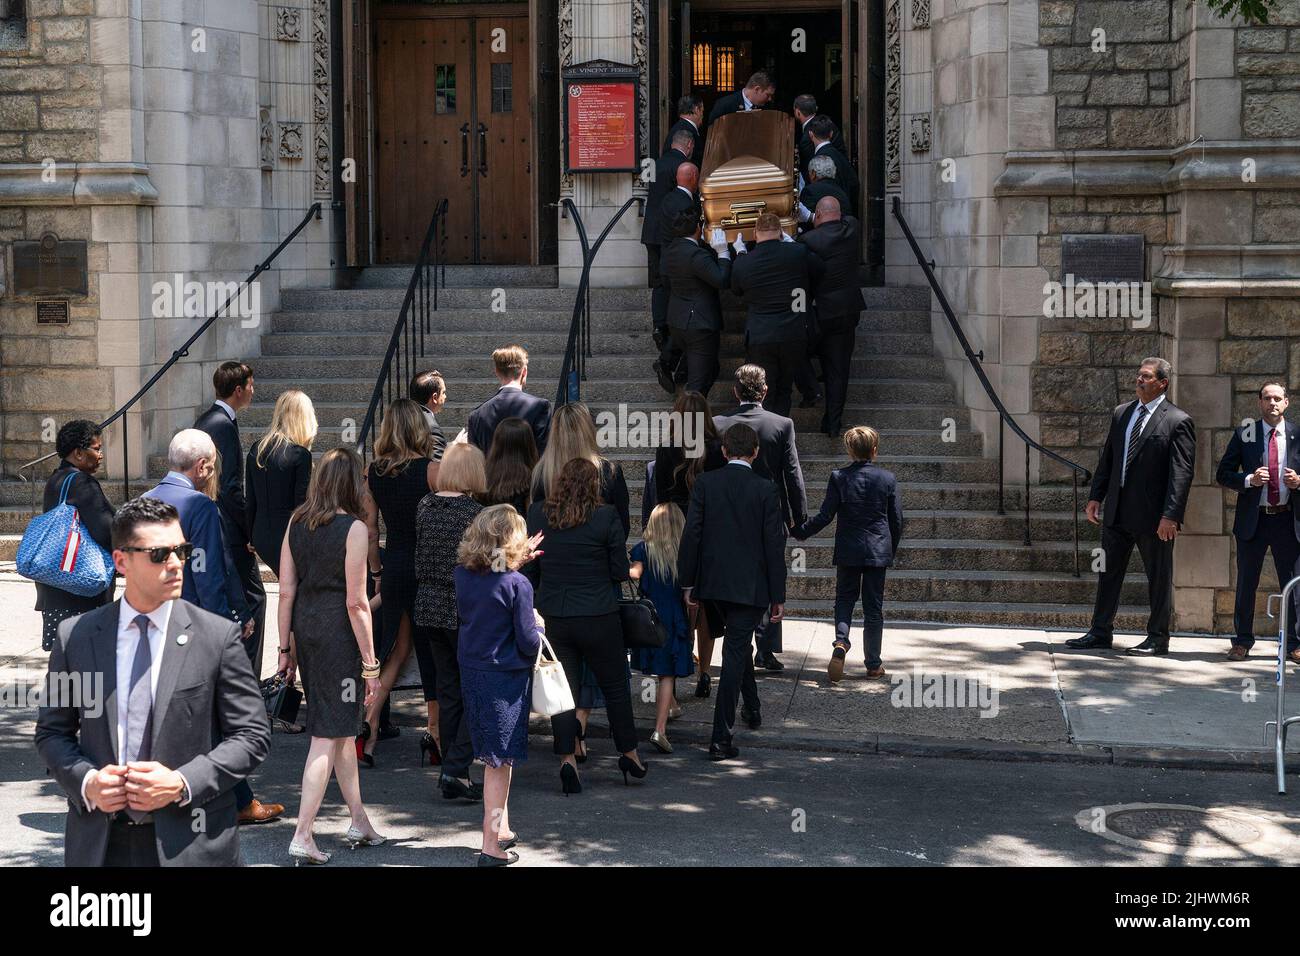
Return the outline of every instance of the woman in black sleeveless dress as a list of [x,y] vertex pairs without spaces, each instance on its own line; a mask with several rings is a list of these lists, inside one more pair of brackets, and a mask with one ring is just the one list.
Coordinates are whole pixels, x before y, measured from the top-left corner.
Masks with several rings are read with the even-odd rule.
[[[377,738],[379,714],[412,649],[412,624],[417,590],[415,572],[415,531],[418,503],[435,488],[438,465],[430,458],[431,442],[428,426],[418,404],[409,399],[399,399],[387,408],[375,445],[375,457],[365,473],[371,504],[366,520],[371,535],[370,572],[379,575],[379,596],[382,603],[382,629],[376,640],[377,655],[383,663],[380,692],[375,703],[368,709],[362,738],[358,738],[358,757],[364,766],[373,766],[373,752]],[[434,742],[434,756],[438,755],[438,718],[435,675],[422,659],[421,680],[426,692],[428,733]],[[378,547],[380,515],[386,536],[382,567]]]

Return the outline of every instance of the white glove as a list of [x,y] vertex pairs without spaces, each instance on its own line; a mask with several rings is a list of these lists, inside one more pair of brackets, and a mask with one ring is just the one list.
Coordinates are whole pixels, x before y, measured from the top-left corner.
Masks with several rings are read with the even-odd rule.
[[747,247],[743,239],[743,236],[738,232],[737,236],[732,246],[732,247],[738,255],[747,252]]
[[805,183],[801,171],[797,171],[796,190],[797,193],[802,193]]
[[798,222],[805,223],[812,219],[814,215],[800,201],[797,205]]
[[794,242],[794,240],[789,234],[782,231],[781,236],[781,242]]
[[710,234],[709,243],[712,248],[721,255],[727,249],[727,243],[724,230],[720,228],[715,227]]
[[468,443],[468,434],[467,429],[462,428],[452,442],[452,444],[464,444]]

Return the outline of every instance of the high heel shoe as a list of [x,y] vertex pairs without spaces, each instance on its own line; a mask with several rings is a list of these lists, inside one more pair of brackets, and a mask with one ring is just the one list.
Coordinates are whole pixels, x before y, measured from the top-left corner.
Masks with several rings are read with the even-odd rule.
[[345,841],[349,843],[353,850],[360,846],[373,847],[382,845],[387,842],[385,837],[376,834],[374,837],[366,837],[361,830],[354,826],[350,826],[345,835]]
[[575,746],[575,755],[576,761],[580,764],[587,762],[588,756],[585,743],[586,731],[579,722],[576,738],[576,742],[581,745],[581,752],[578,752]]
[[706,698],[710,697],[711,691],[711,677],[707,671],[700,675],[695,692],[695,697],[700,698]]
[[420,760],[422,767],[427,753],[428,761],[430,766],[438,766],[442,763],[440,750],[437,741],[430,733],[426,731],[420,741],[420,749],[421,753]]
[[628,775],[631,774],[633,778],[640,779],[645,778],[648,768],[645,764],[639,764],[631,759],[624,755],[620,755],[618,762],[618,767],[623,774],[625,785],[628,785]]
[[289,855],[295,862],[295,866],[299,866],[305,863],[309,865],[325,865],[331,860],[331,854],[321,851],[315,851],[291,841],[289,848]]
[[374,768],[374,760],[373,755],[366,753],[364,748],[370,737],[370,725],[364,720],[362,726],[362,731],[355,739],[355,746],[358,763],[369,768]]
[[560,770],[560,775],[562,786],[562,792],[567,796],[570,794],[577,794],[582,792],[582,786],[576,770],[571,764],[563,763]]

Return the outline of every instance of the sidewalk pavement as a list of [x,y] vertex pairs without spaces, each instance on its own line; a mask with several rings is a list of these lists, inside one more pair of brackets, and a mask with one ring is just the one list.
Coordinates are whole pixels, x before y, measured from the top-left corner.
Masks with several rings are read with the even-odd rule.
[[[834,633],[830,622],[790,620],[784,624],[784,673],[757,672],[764,724],[755,732],[737,723],[736,745],[825,751],[1220,768],[1272,770],[1272,746],[1263,724],[1276,714],[1276,643],[1260,639],[1248,661],[1228,662],[1226,638],[1174,637],[1169,657],[1126,658],[1122,648],[1138,643],[1142,636],[1118,636],[1114,651],[1073,651],[1063,645],[1076,632],[933,625],[887,626],[882,649],[888,680],[866,680],[860,632],[856,627],[843,681],[833,686],[825,675]],[[0,706],[14,707],[10,687],[38,682],[46,667],[32,585],[12,572],[0,571]],[[684,716],[668,725],[673,745],[707,746],[715,700],[694,698],[694,677],[677,682]],[[653,728],[655,680],[633,673],[632,686],[642,738]],[[423,696],[414,690],[396,693],[394,710],[400,723],[424,724]],[[1288,714],[1300,712],[1300,673],[1288,663],[1288,681],[1292,689]],[[271,586],[266,649],[276,647],[275,593]],[[400,684],[418,687],[413,657]],[[605,714],[592,714],[592,729],[601,737]],[[716,694],[721,641],[715,644],[713,667]],[[549,721],[534,720],[533,732],[549,735]],[[275,655],[265,652],[263,674],[274,671]],[[1288,752],[1300,750],[1299,733],[1289,741]]]

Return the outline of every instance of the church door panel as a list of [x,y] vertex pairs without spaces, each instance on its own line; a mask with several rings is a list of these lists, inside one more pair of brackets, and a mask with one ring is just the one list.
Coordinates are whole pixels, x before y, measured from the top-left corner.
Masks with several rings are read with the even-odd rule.
[[529,210],[534,172],[532,162],[532,123],[529,89],[530,66],[528,21],[526,16],[514,17],[478,17],[475,22],[475,104],[472,130],[473,171],[477,200],[478,262],[496,264],[526,262],[530,259],[532,220]]

